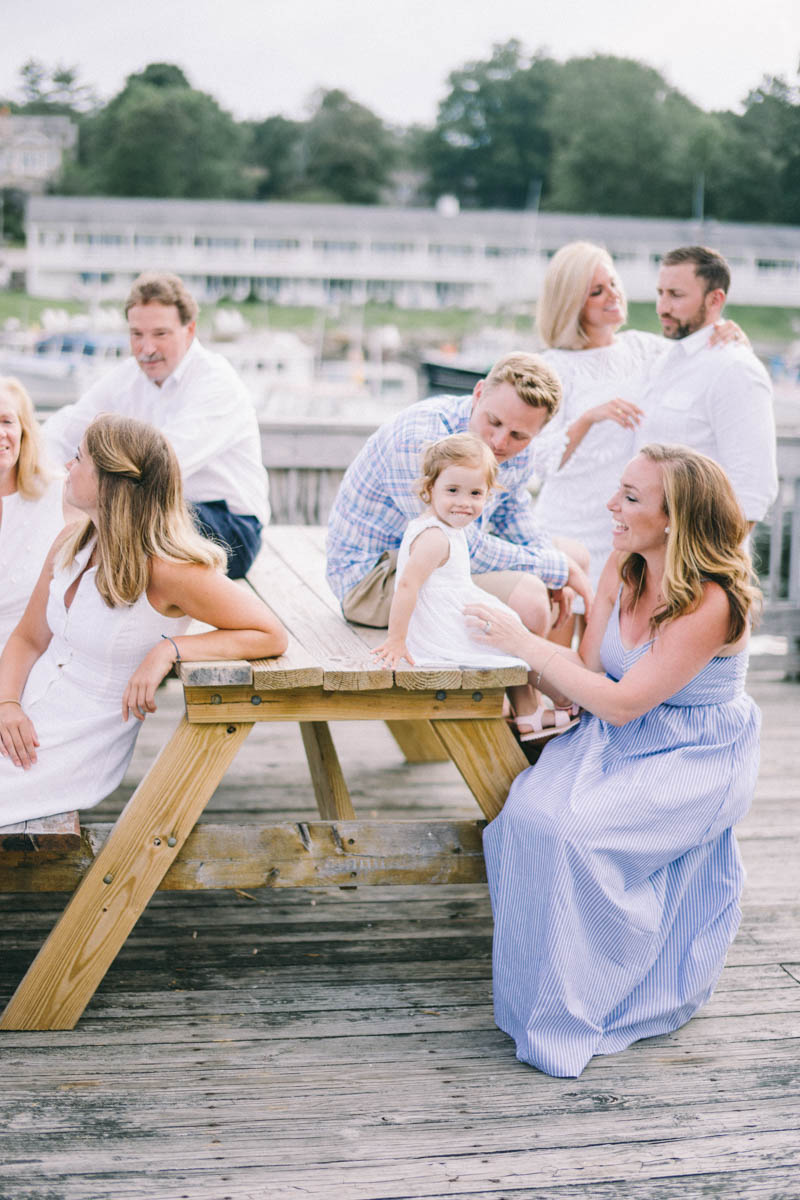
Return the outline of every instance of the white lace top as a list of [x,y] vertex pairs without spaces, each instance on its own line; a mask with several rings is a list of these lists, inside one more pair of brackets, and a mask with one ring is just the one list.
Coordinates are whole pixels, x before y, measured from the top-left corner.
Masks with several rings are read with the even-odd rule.
[[549,534],[571,537],[585,543],[591,555],[590,575],[594,585],[611,550],[611,519],[605,505],[617,487],[621,470],[634,454],[634,433],[609,420],[594,424],[562,468],[558,466],[567,443],[567,429],[583,413],[618,396],[639,404],[651,372],[670,345],[658,335],[632,330],[618,334],[612,346],[575,351],[551,349],[542,355],[561,378],[565,397],[560,410],[534,442],[536,478],[542,483],[535,509],[536,520]]

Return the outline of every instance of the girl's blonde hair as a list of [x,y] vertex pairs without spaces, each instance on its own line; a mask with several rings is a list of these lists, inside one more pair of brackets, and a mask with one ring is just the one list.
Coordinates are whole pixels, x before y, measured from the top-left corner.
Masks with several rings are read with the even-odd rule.
[[[695,610],[702,600],[704,583],[712,581],[724,589],[728,599],[730,616],[726,642],[735,643],[746,630],[749,615],[760,608],[761,594],[755,583],[750,559],[743,546],[748,526],[727,475],[718,464],[706,456],[677,445],[648,444],[639,453],[661,467],[663,490],[663,509],[668,526],[665,571],[662,585],[663,605],[653,616],[650,629],[654,635],[662,624]],[[629,553],[622,562],[620,569],[622,580],[630,588],[628,607],[632,608],[643,591],[646,580],[646,562],[639,554]]]
[[86,427],[85,447],[98,472],[97,528],[88,517],[65,542],[60,560],[67,567],[92,537],[97,535],[97,564],[96,587],[109,607],[133,604],[146,591],[150,580],[150,559],[157,557],[171,561],[192,563],[219,569],[225,564],[225,551],[196,532],[184,501],[180,468],[169,442],[157,429],[143,422],[117,414],[103,414]]
[[427,446],[423,454],[422,465],[422,477],[417,483],[417,493],[426,505],[430,503],[432,488],[441,472],[450,465],[460,465],[474,467],[481,470],[489,490],[494,486],[498,467],[497,462],[491,450],[481,439],[470,433],[465,432],[447,436]]
[[627,318],[627,301],[611,257],[605,248],[592,243],[580,241],[568,244],[560,248],[551,260],[544,279],[541,295],[537,303],[536,322],[539,335],[548,347],[575,350],[586,348],[588,337],[581,323],[581,315],[588,296],[593,276],[598,267],[603,266],[613,275],[619,291],[624,322]]
[[6,398],[12,402],[19,419],[21,430],[20,446],[16,477],[17,492],[25,499],[39,499],[54,476],[48,466],[39,425],[35,415],[33,403],[28,393],[20,381],[12,377],[0,377],[0,405]]

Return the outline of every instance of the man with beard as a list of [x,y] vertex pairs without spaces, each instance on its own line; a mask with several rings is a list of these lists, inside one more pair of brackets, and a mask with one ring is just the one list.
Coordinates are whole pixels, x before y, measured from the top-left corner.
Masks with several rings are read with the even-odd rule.
[[93,384],[76,404],[62,407],[45,423],[43,431],[49,448],[59,461],[71,460],[87,426],[100,412],[117,412],[153,424],[169,439],[180,463],[185,494],[199,532],[224,545],[228,555],[227,573],[232,579],[244,576],[260,548],[262,527],[269,519],[266,472],[262,462],[259,431],[252,399],[228,360],[203,348],[195,336],[198,305],[177,275],[150,271],[136,278],[124,307],[130,334],[131,357]]
[[685,445],[714,459],[726,470],[750,526],[762,519],[777,495],[776,448],[771,386],[767,373],[748,345],[736,341],[716,348],[713,354],[700,353],[708,344],[713,325],[720,318],[730,283],[730,269],[720,253],[701,246],[686,246],[671,251],[663,257],[657,285],[657,311],[665,337],[676,343],[662,359],[641,402],[645,413],[637,432],[637,445],[655,442]]

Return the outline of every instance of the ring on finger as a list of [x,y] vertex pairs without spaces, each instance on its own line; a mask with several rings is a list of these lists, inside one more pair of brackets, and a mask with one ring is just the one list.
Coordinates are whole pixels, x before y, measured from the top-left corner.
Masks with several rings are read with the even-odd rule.
[[490,621],[486,620],[484,627],[484,632],[488,635],[491,631],[491,625]]

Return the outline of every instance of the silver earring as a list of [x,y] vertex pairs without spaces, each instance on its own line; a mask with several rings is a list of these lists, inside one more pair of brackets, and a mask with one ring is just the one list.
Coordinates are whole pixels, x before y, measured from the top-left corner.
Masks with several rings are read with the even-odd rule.
[[667,525],[664,530],[665,535],[668,535],[670,532],[670,527],[671,526]]

